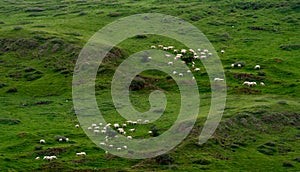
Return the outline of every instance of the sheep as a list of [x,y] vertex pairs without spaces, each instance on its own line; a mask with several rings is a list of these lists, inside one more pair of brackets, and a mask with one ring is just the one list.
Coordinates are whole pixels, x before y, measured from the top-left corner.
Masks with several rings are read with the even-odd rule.
[[201,52],[201,49],[199,48],[198,47],[197,51]]
[[125,149],[129,148],[125,145],[122,147]]
[[41,157],[36,157],[35,160],[39,160],[40,158]]
[[139,123],[142,122],[142,119],[137,119],[138,124]]
[[200,68],[195,68],[194,71],[198,72],[199,70],[200,72]]
[[220,78],[214,78],[214,81],[224,81],[224,79]]
[[88,130],[92,130],[92,127],[88,127]]
[[165,54],[166,57],[171,57],[171,55],[169,54]]
[[41,144],[45,144],[46,143],[44,139],[42,139],[39,141]]
[[151,45],[151,49],[155,49],[157,47],[155,45]]
[[168,62],[168,65],[173,65],[173,62]]
[[94,127],[94,129],[99,130],[101,128],[98,126],[96,127]]
[[244,84],[242,85],[254,86],[252,85],[257,85],[257,83],[256,82],[252,82],[246,81],[242,83]]
[[194,59],[199,59],[199,56],[198,55],[194,55]]
[[94,130],[93,132],[96,134],[100,133],[100,130]]
[[101,130],[101,133],[104,134],[106,133],[106,130]]
[[176,49],[174,49],[173,52],[176,53],[179,51]]
[[231,67],[234,68],[235,66],[235,64],[231,64]]
[[121,151],[123,149],[119,147],[118,146],[117,151]]
[[127,124],[122,124],[122,127],[127,127]]
[[135,125],[137,124],[137,121],[133,121],[132,124]]
[[49,161],[51,161],[53,159],[57,159],[57,157],[55,156],[44,156],[43,160],[44,159],[45,159]]
[[195,77],[193,75],[192,80],[195,80]]
[[191,70],[187,70],[187,73],[191,73]]
[[151,121],[148,120],[144,120],[144,123],[147,124]]
[[206,49],[203,50],[204,53],[208,53],[209,51]]
[[260,65],[255,65],[254,69],[258,69],[256,70],[260,69]]
[[112,125],[113,124],[110,123],[106,124],[106,127],[108,127]]
[[92,124],[92,127],[97,127],[97,124]]
[[168,50],[168,47],[163,47],[163,50]]
[[77,125],[76,123],[75,128],[79,128],[80,127],[78,123]]
[[58,141],[61,142],[64,140],[61,138],[60,137]]
[[225,53],[225,50],[223,50],[219,51],[223,54]]
[[66,138],[65,141],[68,142],[69,142],[69,138]]
[[183,55],[184,54],[176,54],[176,57],[181,58]]
[[173,46],[168,46],[168,49],[172,49],[176,47]]
[[147,59],[150,60],[153,58],[149,56]]
[[106,145],[106,144],[107,143],[103,142],[98,143],[103,146]]
[[131,124],[132,124],[132,121],[131,120],[127,120],[126,123]]
[[185,49],[181,49],[181,53],[184,54],[188,51]]
[[163,48],[163,45],[158,45],[158,48]]
[[109,144],[109,148],[113,148],[115,146],[111,144],[110,146]]
[[193,49],[189,49],[189,52],[194,53],[195,51]]
[[181,77],[183,77],[183,73],[181,73],[177,74]]
[[99,122],[99,126],[102,126],[104,124],[100,123]]
[[212,53],[208,53],[208,56],[212,56],[213,54]]
[[129,132],[134,132],[135,130],[135,128],[131,128],[133,129],[129,129]]
[[240,63],[236,65],[239,67],[240,69],[242,66]]
[[116,123],[112,126],[114,126],[114,128],[119,128],[120,126],[120,125]]
[[200,59],[204,59],[208,58],[204,55],[200,56]]
[[76,153],[76,156],[86,156],[86,153],[84,152],[79,152],[81,153]]
[[174,76],[175,75],[177,74],[177,71],[174,71],[172,72]]
[[106,156],[109,152],[107,151],[105,151]]
[[148,131],[148,134],[152,134],[153,133],[150,129],[150,131]]
[[127,136],[127,139],[131,140],[133,137],[131,136]]
[[262,86],[265,86],[264,82],[260,82],[261,87]]

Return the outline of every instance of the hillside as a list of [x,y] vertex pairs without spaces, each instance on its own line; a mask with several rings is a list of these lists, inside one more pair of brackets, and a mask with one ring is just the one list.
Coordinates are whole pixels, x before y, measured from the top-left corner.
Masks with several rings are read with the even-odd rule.
[[[217,171],[300,171],[300,73],[299,69],[300,63],[299,20],[300,4],[298,0],[233,1],[205,0],[201,1],[191,0],[169,0],[165,1],[151,0],[92,0],[39,1],[35,0],[2,0],[0,4],[0,138],[0,171],[195,171],[204,170]],[[210,108],[211,84],[206,70],[200,60],[195,64],[201,68],[200,72],[193,71],[200,95],[200,111],[192,131],[183,142],[166,154],[148,159],[125,159],[106,152],[91,141],[82,128],[74,128],[79,122],[76,116],[72,96],[72,87],[73,73],[77,59],[82,48],[97,31],[106,25],[121,18],[140,13],[161,13],[179,17],[192,24],[204,33],[215,49],[221,60],[226,78],[227,93],[226,104],[222,120],[213,136],[204,145],[199,145],[198,140]],[[180,100],[179,88],[172,75],[155,70],[148,70],[141,73],[131,82],[130,101],[135,109],[142,113],[150,109],[149,96],[152,91],[159,90],[164,93],[168,101],[165,111],[158,109],[155,113],[164,113],[159,120],[149,124],[133,126],[137,130],[132,134],[133,138],[150,138],[155,136],[147,134],[150,129],[158,135],[162,134],[170,128],[177,117]],[[124,121],[117,112],[118,105],[114,104],[111,93],[111,82],[117,68],[131,55],[140,51],[150,49],[150,45],[172,45],[179,49],[189,48],[174,39],[152,34],[148,35],[138,35],[123,41],[111,50],[98,69],[95,85],[95,90],[98,107],[106,121],[113,123],[120,123]],[[258,85],[251,87],[243,85],[243,81],[256,81]],[[50,161],[41,159],[47,155],[56,155],[57,159]],[[59,136],[70,138],[68,142],[56,141]],[[76,156],[77,151],[88,154],[84,157]],[[235,63],[242,63],[243,67],[231,67]],[[46,139],[46,144],[39,144],[40,139]],[[260,70],[254,69],[256,64],[260,64]],[[176,56],[171,50],[166,53]],[[38,155],[41,160],[34,160]],[[258,83],[264,82],[264,86]],[[192,66],[188,65],[192,71]]]

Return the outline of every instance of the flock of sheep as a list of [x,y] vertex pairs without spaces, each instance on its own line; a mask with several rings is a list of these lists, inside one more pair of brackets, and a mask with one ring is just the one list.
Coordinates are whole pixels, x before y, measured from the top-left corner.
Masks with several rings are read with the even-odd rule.
[[[178,50],[173,46],[165,46],[161,45],[155,46],[156,45],[151,45],[150,48],[154,49],[158,48],[163,50],[166,51],[172,51],[176,54],[173,61],[168,61],[168,63],[167,64],[171,66],[172,64],[173,66],[174,62],[181,58],[186,54],[188,53],[188,52],[192,54],[193,58],[192,62],[191,62],[193,70],[196,72],[198,72],[200,71],[200,67],[196,67],[195,64],[196,66],[195,60],[200,59],[205,59],[213,55],[209,50],[205,49],[204,50],[198,49],[196,51],[192,49],[187,50],[185,49]],[[256,82],[244,81],[242,85],[253,86],[257,85],[257,83]],[[236,64],[231,64],[232,69],[233,68],[238,67],[236,68],[241,68],[245,65],[242,63],[234,63]],[[173,71],[172,73],[173,75],[177,75],[178,73],[178,76],[183,77],[185,73],[181,72]],[[214,81],[224,81],[224,78],[214,78]],[[260,65],[256,65],[255,64],[254,69],[258,70],[261,69]],[[220,50],[221,54],[225,54],[225,50]],[[266,85],[262,82],[260,82],[261,87]],[[169,58],[172,56],[169,54],[164,55]],[[186,73],[189,74],[191,73],[191,70],[187,70]],[[149,60],[153,59],[151,58],[153,57],[148,57]],[[185,63],[185,61],[182,61],[182,63]],[[193,80],[196,78],[192,77]]]

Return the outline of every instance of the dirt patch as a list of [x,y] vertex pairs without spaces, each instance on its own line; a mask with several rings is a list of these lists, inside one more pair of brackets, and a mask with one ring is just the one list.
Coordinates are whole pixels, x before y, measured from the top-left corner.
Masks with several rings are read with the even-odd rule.
[[256,90],[252,88],[248,87],[244,87],[246,88],[239,88],[235,89],[235,92],[238,94],[259,94],[262,92],[260,90]]
[[60,155],[58,154],[66,152],[66,148],[48,148],[48,149],[41,151],[37,152],[38,155],[45,155],[43,156],[50,155]]
[[256,76],[252,74],[242,73],[235,73],[233,74],[234,78],[246,81],[246,80],[249,81],[255,81],[253,80],[258,81],[262,81],[263,79],[262,77]]

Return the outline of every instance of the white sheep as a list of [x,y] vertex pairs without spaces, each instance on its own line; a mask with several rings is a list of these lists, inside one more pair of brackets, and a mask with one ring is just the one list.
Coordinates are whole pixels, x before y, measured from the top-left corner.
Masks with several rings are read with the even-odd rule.
[[213,54],[212,53],[208,53],[208,56],[212,56]]
[[209,51],[206,49],[203,50],[204,53],[208,53]]
[[100,130],[94,130],[93,132],[96,134],[100,133]]
[[176,49],[174,49],[173,52],[176,53],[179,51]]
[[140,123],[142,122],[142,119],[137,119],[137,122]]
[[80,127],[78,123],[77,125],[76,123],[75,128],[79,128]]
[[173,46],[168,46],[168,49],[172,49],[176,47]]
[[177,71],[174,71],[172,72],[174,76],[175,75],[177,74]]
[[163,48],[163,45],[158,45],[158,48]]
[[64,140],[61,138],[60,137],[58,141],[61,142]]
[[133,129],[129,129],[129,132],[134,132],[135,130],[135,128],[131,128]]
[[235,66],[235,64],[231,64],[231,67],[234,68]]
[[102,126],[104,124],[100,123],[99,122],[99,126]]
[[181,53],[184,54],[188,51],[185,49],[181,49]]
[[106,130],[101,130],[101,133],[104,134],[106,133]]
[[168,62],[168,65],[173,65],[173,62]]
[[111,144],[110,146],[109,144],[109,148],[113,148],[115,146]]
[[116,123],[112,125],[115,127],[113,128],[119,128],[120,126],[120,125]]
[[41,157],[36,157],[35,160],[39,160],[40,158]]
[[131,140],[133,137],[131,136],[126,136],[128,137],[126,138]]
[[221,53],[224,54],[225,52],[225,50],[221,50]]
[[80,152],[75,154],[77,155],[75,156],[86,156],[86,153],[84,152]]
[[157,47],[155,45],[151,45],[151,49],[155,49]]
[[119,147],[118,146],[117,151],[121,151],[123,149]]
[[69,138],[66,138],[65,141],[68,142],[69,142]]
[[103,142],[98,143],[103,146],[106,145],[106,144],[107,143]]
[[198,72],[199,70],[200,72],[200,68],[195,68],[194,71]]
[[92,127],[88,127],[88,130],[92,130]]
[[127,124],[122,124],[122,127],[127,127]]
[[191,73],[191,70],[187,70],[187,73]]
[[201,58],[199,59],[206,59],[208,57],[204,55],[203,55],[199,57]]
[[41,144],[45,144],[46,143],[44,139],[42,139],[39,141]]
[[129,148],[125,145],[122,147],[125,149]]
[[148,59],[149,60],[151,60],[153,58],[149,56]]
[[224,81],[224,79],[220,78],[214,78],[214,81]]
[[181,73],[177,74],[181,77],[183,77],[183,73]]
[[97,127],[97,124],[92,124],[92,127]]
[[163,50],[168,50],[168,47],[163,47]]
[[169,54],[165,54],[166,57],[171,57],[171,55]]
[[144,120],[144,123],[147,124],[151,121],[148,120]]
[[260,69],[260,65],[255,65],[254,69],[258,69],[256,70]]
[[262,86],[265,86],[264,82],[260,82],[261,87]]
[[241,63],[237,64],[238,68],[241,68],[243,66],[240,64]]
[[148,134],[152,134],[153,133],[150,129],[150,131],[148,131]]

